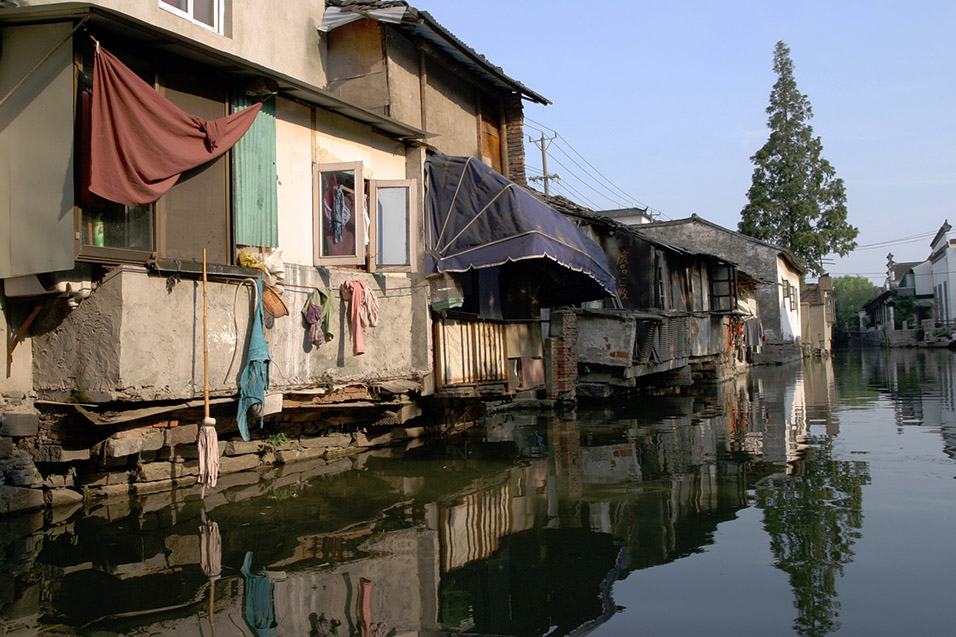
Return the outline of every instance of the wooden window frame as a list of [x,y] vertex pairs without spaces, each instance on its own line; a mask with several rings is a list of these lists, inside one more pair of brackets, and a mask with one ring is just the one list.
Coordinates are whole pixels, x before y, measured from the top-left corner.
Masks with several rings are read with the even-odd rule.
[[[736,308],[737,292],[737,268],[729,264],[724,263],[711,266],[708,271],[709,287],[710,296],[709,300],[709,304],[712,311],[732,311]],[[716,285],[726,283],[729,291],[725,294],[718,294],[715,289]],[[727,278],[717,278],[717,271],[722,268],[727,270]],[[727,303],[721,303],[718,299],[728,299]]]
[[[318,266],[360,266],[365,264],[367,256],[365,194],[364,170],[362,161],[354,162],[322,163],[313,164],[313,265]],[[322,177],[324,173],[338,172],[354,170],[354,209],[351,216],[354,221],[354,254],[346,255],[322,255],[323,204]]]
[[[369,271],[392,271],[417,272],[417,255],[418,251],[417,230],[415,225],[416,213],[418,209],[416,179],[404,179],[400,180],[369,180],[369,211],[370,221],[369,262]],[[406,188],[408,193],[407,204],[407,256],[408,262],[404,264],[379,264],[378,259],[381,249],[379,236],[378,192],[380,188],[397,188]]]
[[[151,244],[148,250],[114,246],[95,246],[92,223],[85,218],[96,216],[96,210],[90,208],[98,202],[115,208],[123,205],[100,198],[89,191],[91,153],[92,77],[93,57],[92,46],[84,42],[86,49],[74,49],[74,65],[77,70],[75,82],[75,103],[74,144],[75,152],[74,243],[76,261],[99,263],[144,263],[152,258],[158,251],[160,233],[159,214],[155,201],[144,207],[149,209],[151,232]],[[152,85],[156,87],[157,70],[154,61],[147,57],[141,57],[142,62],[149,65]],[[123,206],[128,210],[131,206]]]

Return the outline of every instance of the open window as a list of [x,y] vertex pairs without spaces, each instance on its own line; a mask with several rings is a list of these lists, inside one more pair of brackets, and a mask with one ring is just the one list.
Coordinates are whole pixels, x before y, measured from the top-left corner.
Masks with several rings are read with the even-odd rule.
[[725,264],[720,264],[711,267],[710,274],[711,308],[716,311],[731,311],[735,309],[737,292],[736,268]]
[[365,207],[363,166],[361,162],[344,162],[346,163],[319,164],[314,167],[313,181],[314,185],[313,218],[313,256],[315,265],[365,265],[366,254],[368,218]]
[[370,259],[369,265],[371,270],[379,270],[393,268],[414,269],[417,250],[416,234],[413,222],[413,211],[417,210],[416,192],[413,180],[372,180],[369,188],[372,229]]

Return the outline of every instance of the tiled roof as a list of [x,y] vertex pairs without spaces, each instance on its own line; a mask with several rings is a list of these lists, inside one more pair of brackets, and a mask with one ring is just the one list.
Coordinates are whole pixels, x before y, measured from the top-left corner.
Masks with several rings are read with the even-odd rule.
[[657,221],[646,225],[650,227],[668,227],[688,224],[691,223],[700,223],[721,231],[776,250],[800,273],[807,272],[806,268],[800,260],[792,251],[787,248],[780,246],[734,231],[702,218],[695,213],[691,217],[667,221]]

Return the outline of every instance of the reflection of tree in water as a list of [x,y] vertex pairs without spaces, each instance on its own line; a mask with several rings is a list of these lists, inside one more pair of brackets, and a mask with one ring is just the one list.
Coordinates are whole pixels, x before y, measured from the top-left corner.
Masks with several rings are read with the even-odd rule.
[[764,512],[764,525],[771,538],[771,548],[776,560],[775,566],[788,573],[798,612],[793,628],[799,635],[824,635],[839,628],[836,580],[843,575],[843,565],[849,563],[853,556],[852,545],[861,535],[862,519],[862,486],[869,483],[868,464],[832,459],[832,442],[816,440],[801,459],[795,463],[795,475],[768,479],[757,488],[757,504]]

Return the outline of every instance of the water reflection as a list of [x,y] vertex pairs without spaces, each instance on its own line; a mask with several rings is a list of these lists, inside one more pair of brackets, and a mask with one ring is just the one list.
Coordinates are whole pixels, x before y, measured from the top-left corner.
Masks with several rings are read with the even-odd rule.
[[[858,410],[890,396],[899,413],[898,426],[939,423],[947,453],[953,458],[953,359],[875,352],[846,358],[757,370],[749,377],[694,396],[655,398],[564,413],[511,412],[491,418],[485,427],[451,439],[335,461],[290,465],[265,473],[226,477],[222,490],[202,502],[166,493],[92,507],[33,529],[1,525],[0,631],[32,633],[55,626],[72,631],[219,634],[377,636],[455,631],[504,635],[582,634],[599,628],[624,610],[614,598],[616,584],[638,570],[656,568],[709,550],[719,525],[734,519],[742,508],[759,507],[775,568],[787,574],[796,614],[779,620],[801,634],[822,635],[840,627],[839,585],[863,531],[863,495],[871,470],[863,459],[839,457],[840,404]],[[939,385],[939,402],[914,389],[929,383]]]
[[788,574],[798,614],[792,626],[799,635],[820,635],[829,633],[839,627],[836,582],[843,574],[843,566],[851,561],[853,554],[852,547],[862,528],[862,487],[870,481],[866,462],[834,460],[829,439],[815,439],[799,460],[795,461],[790,475],[770,478],[759,485],[757,492],[757,504],[764,512],[764,525],[771,538],[771,549],[775,559],[775,566]]

